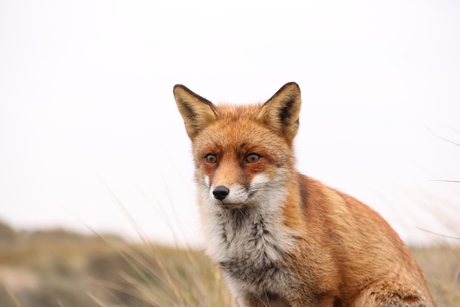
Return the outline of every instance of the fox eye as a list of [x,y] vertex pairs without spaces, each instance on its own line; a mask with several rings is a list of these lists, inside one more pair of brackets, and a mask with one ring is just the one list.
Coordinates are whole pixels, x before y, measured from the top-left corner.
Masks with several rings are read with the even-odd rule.
[[245,163],[254,163],[259,161],[261,157],[260,155],[254,153],[250,153],[252,154],[247,155],[244,160]]
[[215,164],[217,161],[217,157],[215,155],[211,154],[207,154],[205,158],[205,161],[208,163]]

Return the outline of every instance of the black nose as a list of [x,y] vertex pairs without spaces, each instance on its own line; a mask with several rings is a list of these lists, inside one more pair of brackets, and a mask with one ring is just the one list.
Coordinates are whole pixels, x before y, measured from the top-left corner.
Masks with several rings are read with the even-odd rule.
[[228,188],[224,186],[218,186],[213,190],[213,194],[215,198],[222,201],[224,199],[228,196],[229,192],[230,192]]

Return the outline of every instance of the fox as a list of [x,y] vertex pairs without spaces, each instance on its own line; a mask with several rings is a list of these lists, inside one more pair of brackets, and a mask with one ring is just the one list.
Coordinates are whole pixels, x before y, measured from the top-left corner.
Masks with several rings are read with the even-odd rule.
[[191,141],[199,212],[205,239],[206,253],[219,269],[238,307],[263,307],[267,306],[288,307],[312,306],[327,307],[416,307],[435,306],[422,272],[405,244],[387,222],[373,209],[347,194],[327,186],[297,171],[293,143],[299,128],[299,116],[301,108],[301,92],[298,83],[292,82],[283,85],[267,102],[247,105],[215,104],[180,84],[175,85],[173,90],[174,98],[185,125],[186,132]]

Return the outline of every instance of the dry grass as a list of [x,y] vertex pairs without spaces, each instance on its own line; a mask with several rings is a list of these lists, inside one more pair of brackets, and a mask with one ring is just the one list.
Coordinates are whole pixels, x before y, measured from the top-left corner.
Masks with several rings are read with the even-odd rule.
[[[138,244],[129,244],[116,237],[79,235],[60,230],[25,233],[16,232],[6,225],[0,223],[0,306],[5,307],[37,307],[81,307],[104,306],[108,307],[187,306],[215,306],[230,307],[234,305],[220,277],[219,273],[201,251],[160,246],[145,241]],[[460,247],[439,246],[427,248],[411,248],[412,252],[426,274],[429,286],[439,307],[460,307]]]
[[204,302],[209,306],[217,306],[228,307],[232,306],[230,297],[224,286],[219,273],[215,268],[204,256],[202,252],[185,249],[172,249],[150,244],[135,247],[131,246],[117,250],[136,272],[136,274],[121,274],[126,282],[124,288],[117,288],[121,290],[128,290],[127,293],[140,299],[147,306],[203,306]]
[[456,246],[449,246],[445,245],[441,246],[426,248],[411,248],[411,251],[419,265],[425,273],[428,285],[435,300],[438,306],[439,307],[455,307],[460,306],[460,247]]
[[[231,298],[225,288],[218,272],[200,251],[160,246],[146,242],[139,244],[128,243],[114,236],[88,236],[71,233],[62,230],[44,231],[28,233],[16,233],[4,224],[0,224],[0,307],[20,306],[24,307],[35,306],[43,307],[118,306],[140,307],[155,306],[231,306]],[[1,226],[5,226],[9,233],[15,233],[7,240],[1,237]]]

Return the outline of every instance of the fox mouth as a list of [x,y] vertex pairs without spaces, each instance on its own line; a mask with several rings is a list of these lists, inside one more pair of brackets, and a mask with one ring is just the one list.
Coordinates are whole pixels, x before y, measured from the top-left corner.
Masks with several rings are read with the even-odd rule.
[[224,209],[231,209],[240,208],[246,206],[250,197],[250,193],[245,189],[240,187],[219,185],[215,187],[208,190],[209,196],[214,199],[213,203]]
[[247,205],[244,203],[239,202],[235,203],[231,202],[226,202],[223,200],[217,202],[218,206],[224,209],[228,209],[228,210],[240,208],[244,207]]

